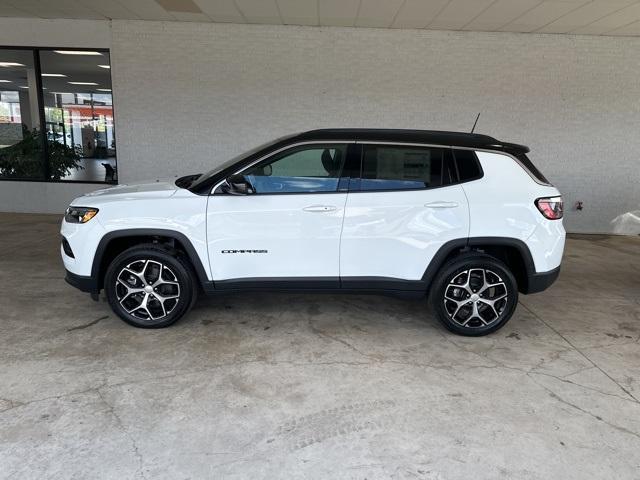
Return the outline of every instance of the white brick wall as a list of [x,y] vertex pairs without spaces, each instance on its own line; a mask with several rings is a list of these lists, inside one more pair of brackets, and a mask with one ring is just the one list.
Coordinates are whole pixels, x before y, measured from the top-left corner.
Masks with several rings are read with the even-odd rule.
[[[564,192],[568,205],[565,225],[573,232],[612,232],[611,220],[622,213],[638,209],[640,202],[640,134],[640,38],[429,31],[112,21],[112,67],[120,180],[125,182],[204,171],[242,151],[283,134],[321,127],[374,127],[470,130],[477,112],[482,111],[478,131],[505,140],[530,145],[534,162]],[[576,200],[584,201],[585,210],[576,213],[571,207]],[[41,204],[27,206],[33,210],[46,208]]]
[[[121,178],[127,181],[205,171],[229,157],[262,142],[287,133],[321,127],[374,127],[470,130],[477,112],[482,111],[478,131],[505,140],[530,145],[534,162],[562,190],[569,206],[565,223],[570,231],[591,232],[611,231],[610,221],[621,213],[636,209],[640,203],[640,39],[632,38],[370,29],[192,24],[113,21],[113,75]],[[571,207],[576,200],[584,201],[584,211],[575,213]]]

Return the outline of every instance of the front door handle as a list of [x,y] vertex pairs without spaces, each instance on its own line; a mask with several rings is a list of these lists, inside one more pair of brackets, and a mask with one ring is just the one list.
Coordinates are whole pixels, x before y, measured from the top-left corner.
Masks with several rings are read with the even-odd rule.
[[312,205],[304,208],[303,209],[304,211],[309,212],[327,212],[334,211],[338,208],[336,206],[328,205]]
[[426,202],[425,207],[432,208],[436,208],[440,209],[445,208],[453,208],[458,207],[459,204],[456,202],[438,201],[433,202],[427,203]]

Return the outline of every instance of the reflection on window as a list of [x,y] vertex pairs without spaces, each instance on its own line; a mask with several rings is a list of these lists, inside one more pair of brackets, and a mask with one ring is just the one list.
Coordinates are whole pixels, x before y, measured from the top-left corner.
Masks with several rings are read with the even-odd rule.
[[107,52],[95,52],[91,55],[67,55],[52,51],[40,51],[40,58],[44,96],[45,127],[48,141],[48,157],[50,177],[55,180],[96,181],[117,182],[116,148],[109,64],[109,56]]
[[448,150],[436,148],[399,147],[385,146],[364,146],[361,187],[362,190],[395,190],[428,188],[440,186],[450,181],[450,155]]
[[257,193],[298,193],[333,192],[337,190],[340,173],[346,157],[346,145],[316,145],[312,147],[307,146],[287,151],[269,160],[247,170],[244,174],[254,188]]
[[0,178],[29,179],[44,179],[43,143],[39,133],[39,110],[34,63],[33,50],[18,50],[0,49]]

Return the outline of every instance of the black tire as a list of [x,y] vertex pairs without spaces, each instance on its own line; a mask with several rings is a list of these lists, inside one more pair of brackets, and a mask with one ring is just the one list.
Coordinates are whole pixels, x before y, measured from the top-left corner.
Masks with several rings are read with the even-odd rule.
[[[433,310],[442,324],[450,331],[465,336],[483,336],[496,331],[504,326],[513,315],[518,301],[518,292],[517,283],[512,273],[504,263],[497,259],[488,255],[477,253],[468,253],[452,259],[442,266],[433,282],[429,298]],[[484,289],[485,285],[495,285]],[[500,298],[503,294],[507,297]]]
[[[105,276],[105,293],[112,310],[123,320],[129,324],[141,328],[163,328],[175,323],[188,312],[195,302],[197,295],[196,279],[191,265],[186,257],[181,252],[156,244],[143,244],[128,249],[121,253],[110,263]],[[135,307],[139,300],[141,307]]]

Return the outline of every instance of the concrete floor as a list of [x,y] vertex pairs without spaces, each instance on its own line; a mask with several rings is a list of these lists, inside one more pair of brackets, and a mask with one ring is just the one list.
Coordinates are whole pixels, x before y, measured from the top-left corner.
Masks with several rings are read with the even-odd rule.
[[201,478],[434,479],[640,479],[640,238],[576,237],[569,240],[560,281],[546,293],[523,298],[515,316],[503,330],[486,338],[462,338],[448,333],[434,321],[422,302],[372,296],[250,294],[201,300],[186,319],[168,330],[145,331],[129,327],[114,316],[104,301],[97,303],[64,283],[58,252],[58,216],[2,215],[0,219],[0,478],[142,478],[193,479]]

